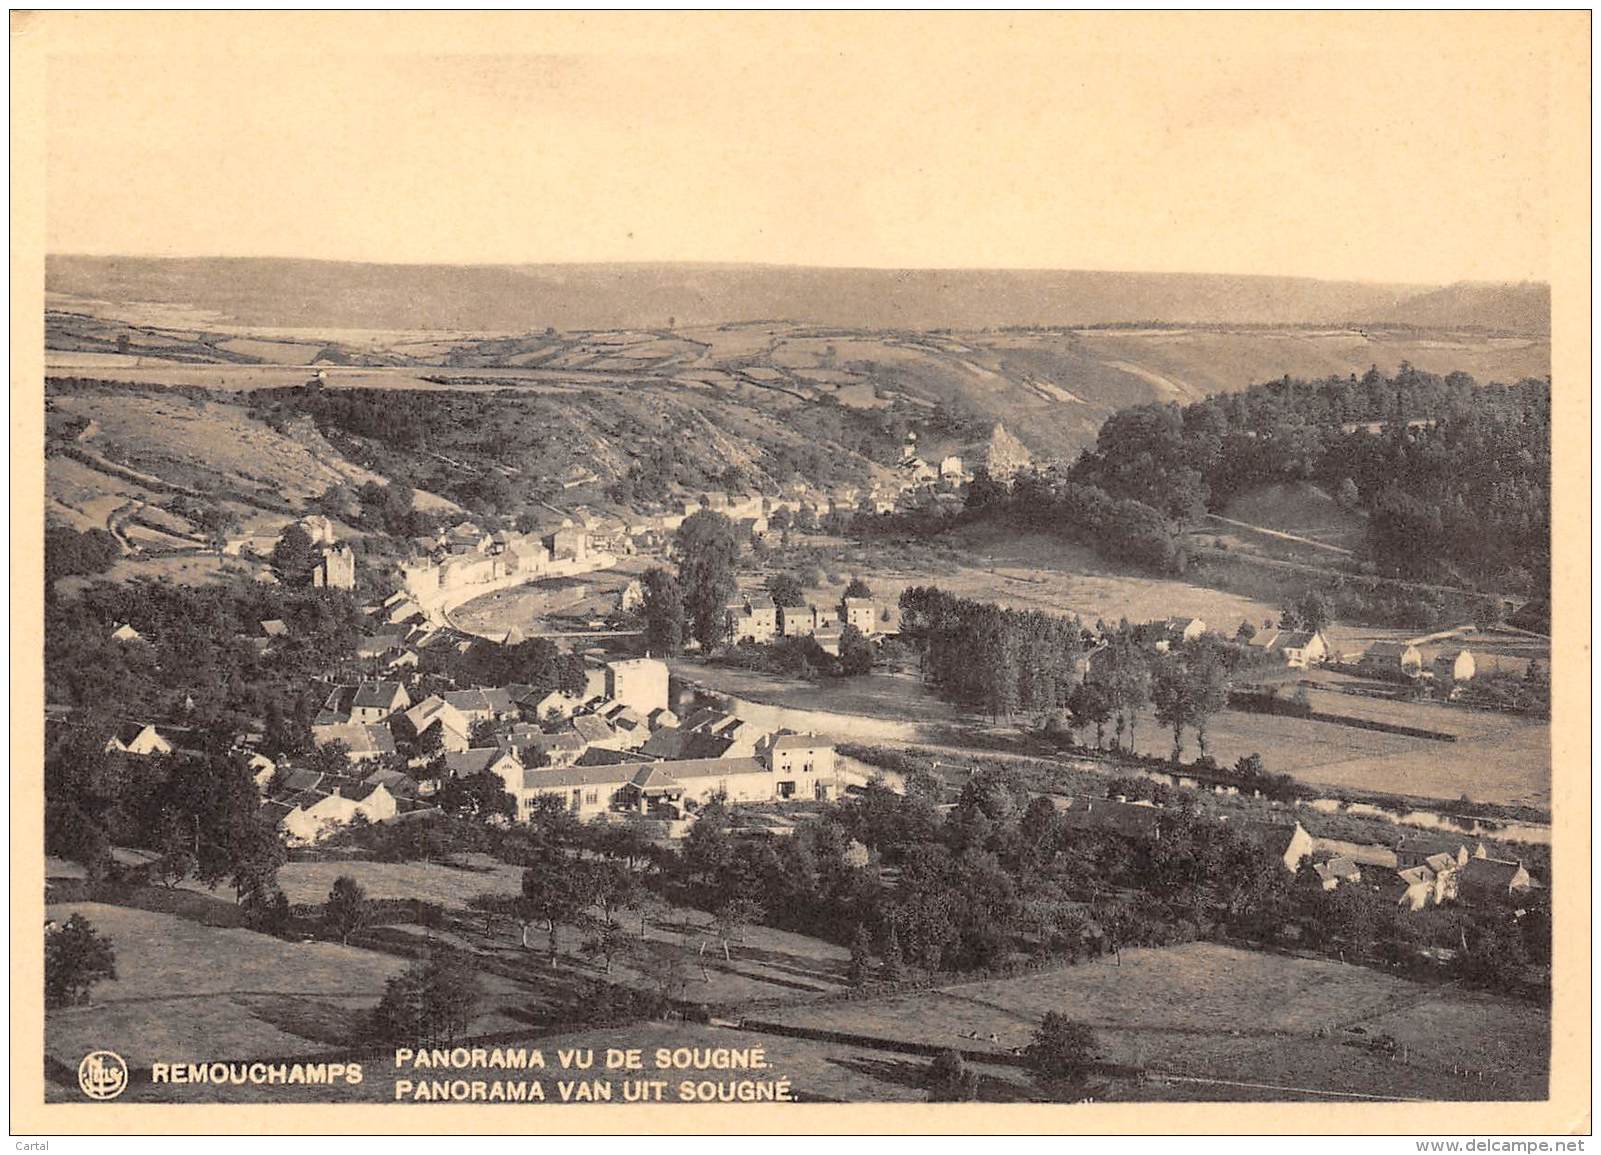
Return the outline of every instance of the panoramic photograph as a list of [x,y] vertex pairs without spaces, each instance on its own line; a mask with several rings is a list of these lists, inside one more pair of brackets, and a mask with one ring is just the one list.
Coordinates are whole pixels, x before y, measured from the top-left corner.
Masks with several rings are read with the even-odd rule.
[[[1461,36],[1397,74],[1358,20],[1295,58],[1292,93],[1246,37],[1208,69],[1169,69],[1171,43],[1116,59],[1086,45],[1069,68],[1004,35],[958,68],[958,26],[831,56],[796,23],[758,26],[702,59],[682,41],[590,53],[514,40],[491,54],[191,55],[53,56],[46,90],[47,254],[43,266],[43,750],[42,772],[44,1099],[53,1104],[978,1104],[1543,1102],[1551,1092],[1553,1023],[1552,442],[1554,378],[1544,148],[1553,111],[1465,19]],[[1345,50],[1369,45],[1378,65],[1352,78]]]

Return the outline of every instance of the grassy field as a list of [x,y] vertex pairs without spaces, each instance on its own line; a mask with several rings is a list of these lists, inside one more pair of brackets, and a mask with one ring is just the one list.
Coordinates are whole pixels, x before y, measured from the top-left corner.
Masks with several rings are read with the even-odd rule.
[[[47,906],[48,916],[59,921],[81,912],[114,945],[119,979],[95,987],[91,1005],[53,1011],[47,1016],[47,1053],[71,1067],[90,1049],[111,1048],[136,1067],[171,1058],[244,1059],[299,1056],[353,1045],[365,1013],[379,1000],[386,980],[409,965],[406,958],[383,951],[328,942],[289,942],[243,929],[203,925],[192,917],[96,903],[57,903]],[[544,929],[533,930],[526,950],[516,925],[503,919],[490,931],[473,919],[439,933],[404,924],[363,931],[397,947],[425,945],[430,937],[478,958],[483,996],[468,1033],[482,1035],[570,1022],[581,985],[596,978],[649,991],[660,990],[664,972],[680,974],[679,997],[716,1004],[826,994],[843,986],[849,952],[828,943],[772,928],[752,928],[726,959],[705,930],[707,915],[671,910],[651,922],[648,940],[635,943],[607,974],[599,961],[579,956],[580,932],[563,927],[561,966],[548,967]],[[400,897],[416,880],[411,867],[381,867],[353,872],[351,864],[329,864],[328,874],[357,873],[374,897]],[[294,901],[317,901],[327,894],[323,880],[290,865],[285,889]]]
[[115,946],[118,981],[96,987],[91,1005],[50,1012],[46,1024],[47,1052],[74,1067],[85,1051],[110,1048],[135,1065],[178,1056],[229,1058],[303,1054],[345,1042],[359,1014],[379,1001],[385,981],[406,966],[400,958],[330,943],[289,943],[250,931],[203,926],[176,916],[101,904],[64,904],[47,907],[49,917],[61,920],[80,912]]
[[[1363,730],[1322,721],[1228,711],[1215,715],[1208,728],[1209,751],[1221,763],[1230,764],[1245,754],[1260,753],[1271,773],[1288,773],[1309,784],[1453,800],[1460,798],[1549,809],[1551,796],[1550,733],[1545,722],[1452,709],[1443,730],[1461,728],[1467,736],[1451,743]],[[1137,752],[1167,757],[1172,751],[1172,731],[1160,726],[1149,709],[1143,712],[1134,738]],[[1332,699],[1327,707],[1358,716],[1369,703],[1343,695],[1317,695]],[[1193,732],[1186,733],[1186,758],[1197,753]],[[1432,719],[1414,715],[1410,725],[1428,726]]]
[[[762,1017],[794,1025],[844,1030],[940,1045],[1006,1051],[1026,1045],[1044,1013],[1053,1010],[1090,1024],[1097,1033],[1102,1058],[1187,1076],[1269,1083],[1339,1093],[1465,1098],[1484,1096],[1485,1085],[1451,1074],[1451,1063],[1494,1071],[1491,1086],[1510,1099],[1543,1096],[1550,1032],[1539,1008],[1403,980],[1364,968],[1197,943],[1172,948],[1124,951],[1121,967],[1111,958],[1046,974],[954,986],[876,1001],[810,1005],[765,1012]],[[1405,1048],[1405,1059],[1374,1058],[1362,1044],[1386,1032]],[[1235,1098],[1239,1088],[1217,1088],[1201,1097]]]
[[1361,513],[1343,508],[1324,490],[1308,482],[1278,483],[1256,489],[1232,499],[1220,512],[1226,518],[1350,550],[1356,549],[1362,542],[1366,528],[1366,519]]
[[1243,620],[1256,624],[1279,615],[1279,606],[1175,580],[1134,573],[1099,558],[1093,551],[1044,534],[1016,534],[991,527],[969,527],[941,538],[942,549],[914,555],[895,546],[872,543],[855,545],[844,551],[837,567],[842,575],[858,574],[867,581],[879,602],[894,603],[907,585],[935,585],[954,594],[1020,609],[1079,616],[1089,624],[1101,619],[1114,624],[1124,616],[1134,623],[1174,616],[1200,617],[1212,628],[1231,635]]
[[470,899],[480,893],[513,894],[521,892],[521,869],[478,855],[465,857],[461,866],[441,863],[384,863],[357,861],[288,862],[279,869],[277,882],[292,904],[319,904],[325,901],[334,880],[343,875],[354,877],[372,899],[417,899],[464,911]]

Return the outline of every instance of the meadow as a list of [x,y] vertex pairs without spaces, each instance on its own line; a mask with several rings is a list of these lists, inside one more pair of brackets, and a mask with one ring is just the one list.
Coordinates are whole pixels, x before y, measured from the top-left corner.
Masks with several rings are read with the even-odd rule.
[[[1406,980],[1363,967],[1200,943],[1130,951],[1073,967],[1018,978],[959,984],[877,1000],[813,1004],[762,1012],[762,1018],[791,1025],[838,1030],[972,1050],[1006,1052],[1026,1045],[1044,1014],[1054,1010],[1095,1029],[1101,1060],[1136,1065],[1180,1076],[1267,1083],[1311,1093],[1448,1098],[1483,1097],[1480,1069],[1507,1098],[1542,1097],[1548,1065],[1549,1031],[1540,1008]],[[1397,1041],[1397,1057],[1376,1058],[1365,1044],[1387,1033]],[[1238,1087],[1215,1087],[1201,1098],[1238,1098]],[[1474,1070],[1469,1078],[1451,1072],[1453,1065]],[[1147,1088],[1140,1097],[1163,1098],[1159,1089]],[[1502,1045],[1485,1048],[1485,1038],[1498,1039]]]

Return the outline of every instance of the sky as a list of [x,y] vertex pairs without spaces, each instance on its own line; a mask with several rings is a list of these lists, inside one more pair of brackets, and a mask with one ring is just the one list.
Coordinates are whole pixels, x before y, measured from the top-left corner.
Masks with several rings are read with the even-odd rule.
[[1561,28],[1533,17],[1424,14],[1385,17],[935,16],[843,17],[335,18],[132,18],[50,26],[45,111],[47,249],[60,253],[311,257],[384,262],[501,263],[676,260],[885,267],[1013,267],[1284,274],[1400,282],[1546,279],[1550,240],[1548,60]]

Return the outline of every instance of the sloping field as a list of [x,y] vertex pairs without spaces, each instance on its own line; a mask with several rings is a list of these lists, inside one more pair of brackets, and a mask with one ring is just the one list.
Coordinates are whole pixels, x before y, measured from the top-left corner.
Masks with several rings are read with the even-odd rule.
[[455,909],[466,909],[470,898],[483,893],[510,895],[520,893],[522,870],[480,855],[466,856],[461,866],[442,863],[386,863],[355,861],[288,862],[279,869],[277,882],[292,904],[319,904],[325,902],[335,879],[350,875],[363,887],[370,899],[415,899]]
[[1363,515],[1341,508],[1327,492],[1309,483],[1287,483],[1263,487],[1234,499],[1222,511],[1223,516],[1233,520],[1351,550],[1361,543],[1366,524]]
[[[407,959],[329,942],[293,943],[243,929],[205,926],[175,915],[94,903],[48,905],[47,916],[60,921],[81,912],[115,948],[118,980],[96,986],[90,1006],[51,1011],[46,1020],[46,1053],[74,1068],[88,1050],[110,1048],[135,1067],[167,1059],[232,1059],[301,1055],[349,1045],[361,1016],[381,998],[386,979],[406,968]],[[521,1006],[530,993],[499,975],[482,974],[485,996],[471,1030],[478,1033],[514,1029],[520,1023],[502,1013],[502,1006]]]
[[[1358,966],[1195,943],[1172,948],[1125,950],[1120,965],[1113,958],[1015,979],[963,984],[886,999],[775,1009],[760,1016],[777,1022],[977,1050],[1007,1051],[1026,1045],[1045,1012],[1056,1011],[1094,1027],[1103,1059],[1177,1074],[1264,1082],[1339,1093],[1467,1098],[1482,1094],[1479,1083],[1450,1074],[1450,1064],[1486,1067],[1486,1052],[1494,1050],[1500,1087],[1513,1098],[1543,1095],[1550,1035],[1539,1008],[1407,981]],[[1408,1049],[1407,1058],[1371,1060],[1365,1042],[1387,1032]],[[1216,1099],[1238,1098],[1238,1088],[1225,1088],[1201,1096]]]

